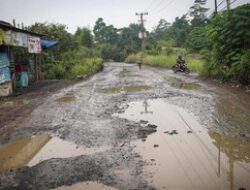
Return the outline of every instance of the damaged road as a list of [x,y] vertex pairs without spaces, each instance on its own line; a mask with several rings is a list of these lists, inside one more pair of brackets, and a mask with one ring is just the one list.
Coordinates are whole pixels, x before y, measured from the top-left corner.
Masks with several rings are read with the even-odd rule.
[[[18,110],[10,117],[15,117],[20,111],[21,117],[17,120],[12,120],[6,115],[0,117],[4,121],[0,125],[0,189],[99,189],[108,190],[119,189],[123,190],[146,189],[205,189],[250,189],[250,116],[248,96],[233,93],[229,90],[199,81],[196,76],[175,75],[171,71],[144,66],[140,71],[137,65],[118,63],[107,63],[102,72],[85,81],[70,85],[65,88],[49,94],[35,96],[32,104],[23,100],[27,100],[25,96],[21,98],[1,102],[0,110],[14,109],[17,103]],[[240,97],[246,98],[244,102]]]

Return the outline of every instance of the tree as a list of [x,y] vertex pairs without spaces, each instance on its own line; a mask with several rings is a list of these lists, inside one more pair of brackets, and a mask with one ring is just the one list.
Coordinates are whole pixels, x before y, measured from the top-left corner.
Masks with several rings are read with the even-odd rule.
[[209,41],[212,45],[212,49],[211,60],[209,63],[209,74],[214,77],[219,77],[225,80],[236,80],[241,82],[245,84],[250,84],[250,65],[248,60],[250,52],[250,30],[249,32],[250,24],[250,4],[246,4],[233,9],[214,16],[210,21],[208,27],[207,36]]
[[176,46],[179,47],[183,47],[186,41],[187,37],[188,34],[190,30],[190,26],[187,19],[185,15],[181,16],[183,17],[176,17],[176,18],[171,27],[171,33],[170,33],[175,41]]
[[164,19],[160,19],[160,21],[159,21],[157,26],[155,28],[153,32],[154,36],[155,39],[158,40],[163,40],[167,38],[167,31],[170,25],[170,23],[169,23]]
[[115,44],[118,37],[117,31],[119,31],[112,25],[107,26],[105,22],[104,22],[102,18],[98,18],[94,27],[94,29],[93,31],[95,35],[95,40],[100,43],[108,43]]
[[205,27],[196,27],[192,29],[192,30],[188,35],[187,40],[185,44],[185,46],[191,50],[193,52],[197,52],[201,51],[201,50],[209,47],[209,43],[207,39],[206,32],[207,32],[207,28]]
[[104,40],[104,32],[103,32],[106,26],[106,24],[104,22],[102,18],[98,18],[98,19],[95,24],[94,29],[93,31],[95,36],[95,40],[98,42],[103,42]]
[[81,28],[78,27],[76,32],[75,33],[74,37],[76,42],[78,45],[79,46],[84,46],[88,48],[91,48],[93,45],[93,37],[90,30],[89,29],[85,27]]
[[202,26],[207,23],[207,18],[205,14],[209,9],[204,7],[205,3],[206,5],[206,0],[195,0],[194,4],[190,8],[190,15],[192,18],[191,23],[192,27],[197,27]]
[[64,51],[71,50],[75,48],[75,44],[73,42],[73,36],[69,33],[67,32],[67,28],[65,25],[61,24],[57,24],[41,23],[35,23],[35,24],[28,27],[26,29],[30,31],[38,33],[43,35],[43,39],[45,39],[58,40],[60,44],[60,51]]
[[141,50],[141,41],[138,36],[138,35],[141,30],[141,26],[137,24],[130,24],[129,27],[127,27],[120,29],[120,32],[118,40],[117,45],[119,48],[120,49],[126,53],[127,55],[131,53],[135,53]]

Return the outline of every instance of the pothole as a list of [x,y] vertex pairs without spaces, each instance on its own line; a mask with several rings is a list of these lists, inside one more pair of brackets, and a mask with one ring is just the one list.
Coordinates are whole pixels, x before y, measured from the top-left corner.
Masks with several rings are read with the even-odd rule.
[[152,87],[151,86],[143,85],[137,85],[133,86],[128,86],[118,87],[114,87],[99,89],[98,91],[102,93],[109,94],[118,93],[125,92],[130,93],[144,91],[152,89]]
[[59,187],[55,189],[52,190],[86,190],[84,189],[89,190],[119,190],[113,187],[110,187],[100,183],[91,181],[87,181],[89,182],[84,182],[75,184],[71,186],[65,186]]
[[125,112],[117,115],[118,117],[141,123],[145,123],[145,127],[148,125],[147,122],[157,126],[157,132],[151,134],[146,138],[138,140],[132,143],[135,152],[139,153],[148,164],[144,169],[144,173],[147,181],[158,189],[178,189],[185,186],[185,189],[230,189],[234,185],[234,189],[238,189],[242,187],[249,189],[250,185],[249,181],[250,177],[250,142],[209,131],[200,125],[190,114],[180,107],[170,104],[164,99],[155,99],[133,102],[131,102]]
[[1,104],[1,106],[11,108],[20,107],[29,103],[30,101],[26,99],[22,100],[16,100],[6,101]]
[[132,71],[127,69],[123,69],[118,75],[120,77],[137,77],[141,75],[135,73],[135,72]]
[[70,103],[76,101],[76,97],[74,96],[69,95],[61,97],[60,97],[55,100],[56,102],[62,104],[66,103]]
[[108,147],[102,147],[88,148],[84,146],[79,146],[71,142],[63,140],[57,137],[53,137],[47,135],[35,136],[14,140],[16,141],[0,146],[0,172],[25,166],[33,166],[45,160],[48,160],[52,158],[64,158],[73,157],[81,155],[88,155],[104,151],[108,149]]
[[181,79],[179,79],[172,77],[171,80],[170,85],[176,88],[190,90],[197,90],[201,88],[201,85],[196,82],[187,82]]

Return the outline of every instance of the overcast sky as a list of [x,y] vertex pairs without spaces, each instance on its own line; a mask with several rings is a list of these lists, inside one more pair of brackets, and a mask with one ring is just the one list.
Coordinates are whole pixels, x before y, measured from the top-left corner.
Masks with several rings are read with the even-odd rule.
[[[135,12],[149,11],[149,15],[145,17],[146,21],[145,25],[148,30],[152,30],[153,27],[157,25],[158,21],[163,18],[172,23],[176,16],[180,16],[188,11],[189,7],[193,4],[194,0],[0,0],[0,20],[6,21],[12,23],[12,19],[15,19],[18,24],[22,22],[26,25],[30,25],[36,22],[46,22],[61,23],[67,25],[69,32],[74,32],[77,26],[86,26],[92,28],[94,25],[97,18],[102,17],[107,24],[112,24],[118,28],[127,26],[131,23],[138,23],[139,18],[135,16]],[[236,6],[240,4],[250,3],[250,0],[238,0],[231,6]],[[214,0],[208,0],[207,7],[211,9],[209,13],[214,9]],[[225,7],[223,3],[219,8],[219,10]],[[219,4],[222,0],[218,0]]]

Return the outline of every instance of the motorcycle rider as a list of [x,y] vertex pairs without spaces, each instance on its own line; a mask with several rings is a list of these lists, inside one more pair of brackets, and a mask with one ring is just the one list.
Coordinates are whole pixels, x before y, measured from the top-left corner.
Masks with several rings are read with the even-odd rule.
[[179,56],[178,57],[176,63],[179,67],[182,71],[184,68],[185,63],[186,63],[184,59],[183,59],[181,55]]

